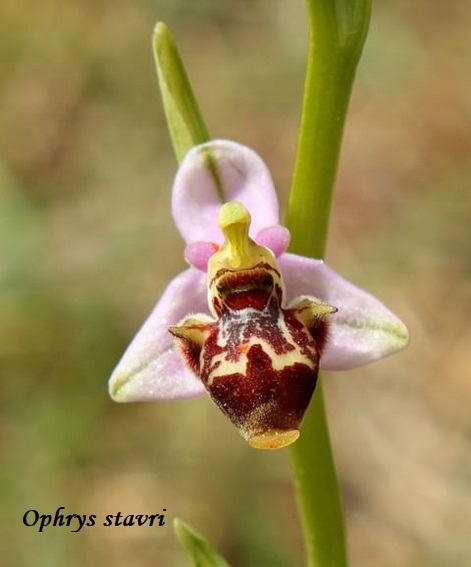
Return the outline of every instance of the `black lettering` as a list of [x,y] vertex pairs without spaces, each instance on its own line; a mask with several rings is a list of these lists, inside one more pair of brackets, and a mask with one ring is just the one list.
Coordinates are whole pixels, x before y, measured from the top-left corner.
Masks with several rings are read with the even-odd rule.
[[[26,511],[23,517],[23,524],[29,527],[34,526],[37,522],[39,518],[39,513],[35,510],[33,509]],[[28,517],[31,511],[32,512],[34,513],[34,520],[32,523],[28,523]]]
[[123,525],[122,524],[122,522],[120,521],[122,517],[121,512],[118,512],[118,513],[115,518],[115,526]]
[[39,531],[40,532],[42,532],[45,526],[46,527],[51,522],[52,518],[52,516],[50,515],[42,515],[40,516],[41,520]]
[[80,516],[81,515],[76,515],[77,518],[79,523],[79,528],[75,530],[73,530],[71,531],[76,533],[76,532],[80,531],[85,523],[87,517],[86,515]]
[[106,522],[103,523],[104,526],[110,526],[112,525],[112,521],[114,517],[115,516],[111,514],[106,516]]
[[134,521],[134,516],[132,515],[127,515],[124,520],[123,525],[126,526],[133,526],[135,522]]
[[151,526],[153,526],[153,523],[155,519],[159,517],[159,515],[158,514],[154,514],[149,516],[150,523],[148,524]]
[[165,525],[164,516],[164,514],[161,514],[159,517],[159,526],[161,526]]
[[[141,526],[145,524],[146,523],[148,519],[148,515],[136,515],[136,519],[138,523],[139,526]],[[143,519],[144,518],[146,519]]]
[[63,507],[59,507],[56,511],[56,513],[54,519],[53,526],[58,526],[56,525],[63,526],[64,524],[64,517],[62,514],[58,513],[65,508]]
[[90,515],[89,518],[89,520],[86,525],[89,526],[94,526],[95,524],[96,515]]
[[66,524],[69,528],[71,523],[71,522],[76,516],[76,514],[71,514],[66,516],[67,523]]

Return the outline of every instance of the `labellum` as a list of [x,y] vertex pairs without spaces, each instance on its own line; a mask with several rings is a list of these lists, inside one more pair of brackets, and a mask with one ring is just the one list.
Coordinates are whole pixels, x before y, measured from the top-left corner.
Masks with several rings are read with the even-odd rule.
[[274,255],[268,248],[258,245],[249,236],[250,214],[241,202],[233,201],[222,206],[218,223],[225,236],[225,243],[210,257],[208,269],[208,301],[213,317],[202,315],[188,316],[177,325],[169,329],[186,363],[202,382],[215,403],[232,422],[252,447],[264,449],[278,449],[288,445],[298,439],[301,422],[315,389],[320,358],[328,336],[327,316],[338,311],[335,307],[326,304],[312,296],[301,296],[285,307],[283,302],[284,288],[281,273]]

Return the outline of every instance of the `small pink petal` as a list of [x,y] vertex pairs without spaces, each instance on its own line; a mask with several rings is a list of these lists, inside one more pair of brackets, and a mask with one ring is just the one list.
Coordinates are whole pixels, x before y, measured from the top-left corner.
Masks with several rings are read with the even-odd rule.
[[185,260],[192,266],[206,273],[209,259],[219,248],[217,244],[210,242],[192,242],[185,247],[184,254]]
[[402,321],[398,318],[376,298],[344,279],[321,261],[290,254],[285,254],[278,259],[281,268],[286,288],[288,301],[292,301],[296,296],[310,294],[338,308],[338,312],[330,316],[329,338],[321,360],[321,367],[327,370],[345,370],[366,364],[399,351],[408,344],[408,331]]
[[216,140],[195,147],[188,152],[177,173],[172,192],[172,213],[178,229],[186,242],[206,241],[222,243],[223,236],[217,225],[217,220],[222,203],[233,200],[241,201],[252,215],[250,234],[252,238],[264,228],[277,224],[279,219],[277,195],[268,169],[259,156],[252,150],[234,142],[223,140]]
[[173,340],[167,328],[177,324],[182,318],[191,313],[201,312],[208,313],[206,283],[206,274],[191,267],[172,280],[152,312],[127,349],[110,378],[109,389],[111,397],[118,402],[146,401],[184,398],[201,395],[205,392],[203,385],[184,365],[174,346]]
[[290,233],[288,229],[280,225],[275,225],[263,229],[256,235],[255,241],[260,245],[267,247],[272,250],[276,257],[278,257],[285,252],[288,247],[290,240]]

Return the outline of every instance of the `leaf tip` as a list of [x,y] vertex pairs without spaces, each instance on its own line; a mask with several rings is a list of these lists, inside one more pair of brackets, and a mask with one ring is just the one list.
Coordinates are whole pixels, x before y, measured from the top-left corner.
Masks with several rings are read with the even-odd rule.
[[164,40],[171,38],[171,34],[166,24],[162,21],[158,21],[154,27],[152,38],[154,44],[158,44]]

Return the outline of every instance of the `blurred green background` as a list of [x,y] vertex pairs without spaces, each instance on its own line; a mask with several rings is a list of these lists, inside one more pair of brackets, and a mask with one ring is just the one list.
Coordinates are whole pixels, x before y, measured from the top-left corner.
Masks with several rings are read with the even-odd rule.
[[[0,228],[1,522],[0,555],[4,567],[97,566],[189,566],[172,532],[171,519],[181,516],[210,538],[234,567],[279,567],[303,564],[303,551],[286,452],[258,452],[250,449],[207,399],[155,404],[114,405],[107,396],[109,373],[169,280],[184,267],[183,245],[169,214],[170,187],[176,168],[163,117],[149,42],[155,21],[165,20],[175,35],[212,136],[234,139],[257,149],[272,169],[284,208],[295,152],[304,73],[307,32],[304,3],[300,0],[207,0],[203,1],[119,0],[3,0],[0,9]],[[471,146],[470,1],[375,1],[370,33],[358,73],[347,123],[331,223],[327,260],[338,271],[382,298],[410,327],[412,342],[407,352],[356,371],[324,376],[334,448],[346,507],[352,567],[463,567],[471,565],[471,359],[470,150]],[[52,515],[60,505],[67,514],[97,514],[97,525],[72,534],[66,527],[48,527],[43,533],[22,524],[23,513],[31,509]],[[161,513],[165,507],[166,527],[102,527],[106,514]]]

